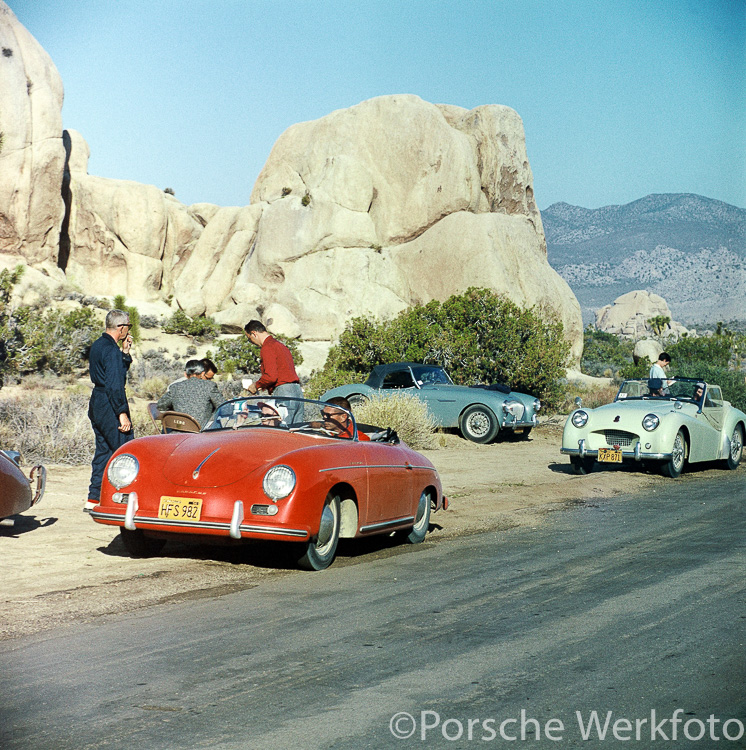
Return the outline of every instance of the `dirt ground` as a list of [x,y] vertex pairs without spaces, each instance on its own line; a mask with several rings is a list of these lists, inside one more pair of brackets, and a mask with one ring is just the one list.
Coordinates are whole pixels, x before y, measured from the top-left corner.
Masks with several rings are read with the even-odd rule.
[[[49,466],[46,494],[40,505],[13,519],[13,525],[0,525],[0,567],[4,576],[0,592],[0,639],[9,639],[63,625],[160,604],[215,595],[251,588],[272,575],[324,575],[296,571],[291,561],[278,554],[278,545],[198,546],[169,542],[160,557],[136,560],[127,555],[118,537],[118,528],[97,524],[81,511],[89,478],[90,467]],[[571,475],[568,458],[559,454],[562,419],[554,418],[538,426],[528,440],[500,442],[482,447],[452,435],[443,436],[444,447],[426,453],[438,469],[451,508],[432,516],[427,544],[436,544],[442,539],[489,530],[542,523],[549,513],[571,503],[662,486],[667,480],[654,474],[625,469],[596,471],[586,476]],[[412,549],[391,539],[341,542],[335,566],[363,563],[372,557],[401,554]]]

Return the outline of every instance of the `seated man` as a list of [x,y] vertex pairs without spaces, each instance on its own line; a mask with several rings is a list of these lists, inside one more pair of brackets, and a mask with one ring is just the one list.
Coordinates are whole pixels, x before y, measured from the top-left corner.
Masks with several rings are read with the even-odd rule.
[[[353,422],[350,416],[351,406],[348,400],[343,397],[333,397],[326,402],[327,406],[322,409],[323,428],[335,434],[340,437],[353,438]],[[361,441],[368,441],[371,439],[365,433],[358,431],[358,439]]]
[[204,371],[204,364],[199,360],[193,359],[186,362],[185,373],[185,379],[172,383],[164,394],[157,402],[157,407],[161,412],[168,411],[174,411],[190,415],[199,423],[200,427],[204,426],[210,418],[216,408],[224,401],[215,383],[211,380],[205,380],[200,377]]
[[663,388],[663,380],[660,378],[649,378],[648,383],[649,395],[654,396],[660,397],[664,397],[665,395]]
[[706,386],[705,383],[700,381],[696,383],[692,398],[695,403],[699,404],[700,408],[705,407],[712,407],[715,405],[710,398],[709,393],[705,396],[705,390]]
[[267,401],[258,402],[257,406],[261,408],[261,422],[262,426],[271,427],[286,427],[284,420],[288,412],[287,408],[281,405],[277,405],[274,400],[265,400]]

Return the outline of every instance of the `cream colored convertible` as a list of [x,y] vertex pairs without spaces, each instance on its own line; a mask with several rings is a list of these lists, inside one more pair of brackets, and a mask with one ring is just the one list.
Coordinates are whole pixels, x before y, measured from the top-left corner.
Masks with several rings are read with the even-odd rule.
[[585,474],[591,471],[596,462],[611,466],[629,462],[658,463],[665,476],[678,477],[686,463],[722,460],[729,469],[736,469],[741,459],[746,431],[746,414],[724,400],[719,386],[688,378],[676,378],[671,380],[628,380],[623,382],[613,403],[593,409],[584,409],[577,398],[577,408],[570,414],[565,425],[561,452],[569,456],[575,473]]

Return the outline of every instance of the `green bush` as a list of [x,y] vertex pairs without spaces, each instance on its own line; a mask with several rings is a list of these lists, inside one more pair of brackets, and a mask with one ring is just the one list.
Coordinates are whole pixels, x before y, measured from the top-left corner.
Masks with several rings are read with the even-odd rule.
[[[214,360],[220,371],[227,374],[255,374],[260,372],[259,348],[251,344],[244,333],[238,336],[218,341],[215,353],[208,351],[206,356]],[[296,368],[303,363],[303,359],[298,348],[296,340],[273,334],[273,337],[285,344],[290,349]]]
[[701,363],[706,363],[721,367],[727,367],[731,358],[733,343],[731,337],[714,335],[706,337],[688,337],[680,339],[677,343],[667,346],[666,350],[671,356],[673,369],[678,375],[680,367],[687,367]]
[[181,310],[177,310],[164,324],[163,329],[165,333],[186,335],[199,340],[212,340],[217,336],[220,330],[220,326],[211,318],[203,316],[199,316],[192,319]]
[[581,364],[581,372],[597,377],[605,376],[609,371],[613,375],[631,363],[635,344],[629,341],[623,341],[615,335],[596,330],[590,325],[584,330],[584,346]]
[[399,361],[411,361],[438,364],[446,368],[456,383],[465,384],[503,382],[517,390],[537,396],[549,407],[558,403],[562,395],[561,379],[564,375],[569,349],[561,322],[551,315],[542,316],[535,308],[524,309],[489,290],[472,288],[462,295],[455,295],[442,303],[435,301],[409,309],[390,321],[380,322],[358,317],[348,323],[337,345],[331,349],[322,373],[329,378],[335,372],[354,372],[366,376],[374,365]]
[[0,271],[0,385],[5,374],[22,375],[34,372],[50,371],[58,375],[69,374],[85,366],[85,358],[92,342],[100,335],[101,326],[91,308],[83,307],[67,312],[55,309],[27,306],[11,307],[12,290],[23,274],[23,267],[19,266],[12,272]]

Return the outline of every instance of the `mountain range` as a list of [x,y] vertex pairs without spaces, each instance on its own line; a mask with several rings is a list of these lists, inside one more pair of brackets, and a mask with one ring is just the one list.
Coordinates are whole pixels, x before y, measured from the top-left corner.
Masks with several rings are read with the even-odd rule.
[[580,303],[585,324],[594,321],[594,310],[614,301],[620,295],[635,289],[645,289],[666,298],[675,320],[691,327],[712,324],[718,321],[746,321],[746,210],[723,202],[692,194],[653,194],[628,204],[589,209],[558,202],[541,212],[547,242],[549,262],[568,282]]

